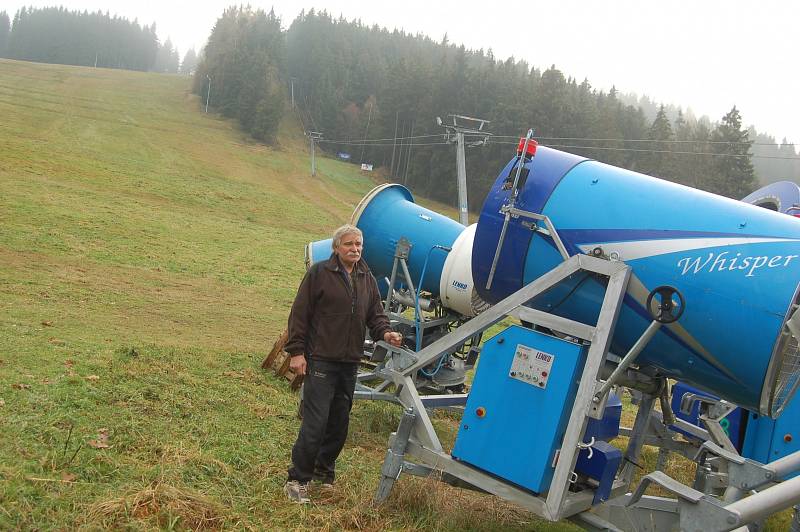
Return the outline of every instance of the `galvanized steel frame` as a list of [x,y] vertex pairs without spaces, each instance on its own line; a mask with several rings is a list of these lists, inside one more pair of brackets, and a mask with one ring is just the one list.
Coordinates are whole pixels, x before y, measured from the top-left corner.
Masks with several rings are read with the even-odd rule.
[[[694,446],[666,440],[667,435],[655,425],[661,420],[654,407],[658,394],[643,394],[625,453],[625,460],[613,484],[609,500],[595,517],[585,512],[592,509],[593,491],[589,489],[574,493],[568,490],[588,418],[598,415],[597,390],[602,390],[601,369],[608,356],[608,350],[630,276],[630,269],[625,263],[577,254],[475,318],[417,353],[391,347],[384,364],[374,373],[385,380],[378,395],[404,406],[403,419],[397,433],[392,435],[376,497],[378,501],[386,499],[401,473],[424,475],[440,472],[443,481],[492,494],[517,504],[551,521],[569,518],[592,530],[614,530],[614,511],[634,526],[639,519],[653,520],[666,527],[677,525],[705,530],[730,530],[800,502],[800,477],[773,486],[757,494],[738,500],[740,493],[721,501],[680,483],[659,471],[647,475],[634,494],[628,493],[645,442],[660,442],[666,448],[688,455]],[[538,496],[455,459],[444,450],[427,410],[465,403],[466,396],[421,396],[413,383],[416,373],[445,353],[452,352],[468,338],[489,328],[508,316],[532,322],[589,342],[587,358],[547,496]],[[592,326],[524,307],[525,303],[579,271],[587,271],[606,276],[609,280],[596,325]],[[774,481],[800,468],[800,452],[765,466],[737,456],[710,441],[701,447],[701,453],[713,454],[728,465],[729,484],[751,489]],[[644,491],[649,483],[656,483],[677,495],[677,499],[644,496]],[[391,383],[397,388],[394,394],[382,391]],[[699,436],[712,435],[696,427],[683,427],[695,429]],[[675,420],[681,427],[689,424]]]
[[[431,468],[445,472],[473,486],[519,504],[553,522],[589,509],[592,503],[592,494],[588,492],[569,493],[568,489],[587,421],[594,407],[593,399],[601,368],[606,358],[630,275],[630,267],[624,263],[583,255],[575,255],[452,332],[413,354],[395,348],[387,357],[387,362],[379,373],[398,387],[395,395],[399,401],[414,417],[408,440],[402,447],[406,453]],[[544,499],[455,460],[444,451],[426,409],[427,405],[414,386],[413,378],[416,373],[446,353],[451,353],[467,339],[499,322],[507,316],[515,316],[588,341],[589,345],[586,361],[549,490]],[[592,326],[527,308],[523,305],[579,271],[586,271],[608,277],[608,283],[596,325]],[[395,479],[384,478],[379,489],[382,498],[387,495]],[[612,489],[612,497],[624,494],[628,484],[617,480]],[[637,427],[642,433],[645,427]]]

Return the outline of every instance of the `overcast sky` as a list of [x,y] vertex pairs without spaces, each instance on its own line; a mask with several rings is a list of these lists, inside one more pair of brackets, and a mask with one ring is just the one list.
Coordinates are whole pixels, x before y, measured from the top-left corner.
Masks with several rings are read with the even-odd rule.
[[[447,33],[450,42],[464,44],[469,48],[492,49],[499,60],[514,56],[542,69],[554,64],[563,72],[580,80],[587,78],[594,87],[606,90],[614,84],[619,91],[646,94],[658,102],[676,104],[717,121],[735,104],[740,109],[745,125],[754,124],[758,130],[800,144],[800,15],[800,2],[792,0],[675,0],[669,1],[637,0],[542,0],[477,2],[429,0],[376,1],[350,0],[321,1],[253,0],[250,5],[268,10],[273,6],[286,28],[303,8],[326,9],[334,15],[413,33],[423,33],[438,41]],[[64,0],[61,4],[70,9],[95,11],[99,9],[147,24],[155,21],[160,40],[170,37],[182,55],[191,47],[201,49],[214,23],[231,1],[198,1],[191,3],[173,0],[147,1],[117,0]],[[22,5],[46,6],[57,5],[59,1],[5,0],[0,7],[11,15]]]

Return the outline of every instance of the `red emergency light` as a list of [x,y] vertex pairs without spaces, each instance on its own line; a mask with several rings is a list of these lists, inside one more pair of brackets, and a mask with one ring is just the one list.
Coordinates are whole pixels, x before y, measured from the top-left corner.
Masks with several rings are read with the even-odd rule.
[[534,157],[538,144],[534,139],[528,140],[527,148],[525,146],[526,138],[521,136],[517,149],[517,156],[521,155],[524,148],[525,148],[525,157],[530,159]]

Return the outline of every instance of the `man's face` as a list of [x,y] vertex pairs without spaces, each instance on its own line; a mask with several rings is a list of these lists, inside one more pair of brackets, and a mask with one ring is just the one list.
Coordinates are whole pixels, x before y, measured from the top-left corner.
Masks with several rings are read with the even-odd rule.
[[356,234],[345,234],[336,248],[336,252],[344,265],[348,268],[352,268],[361,257],[363,245],[361,237]]

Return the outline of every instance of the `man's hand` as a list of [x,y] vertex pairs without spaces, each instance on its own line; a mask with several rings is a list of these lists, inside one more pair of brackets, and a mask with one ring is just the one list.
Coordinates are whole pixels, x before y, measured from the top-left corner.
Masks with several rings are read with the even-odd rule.
[[390,331],[385,333],[383,337],[384,341],[396,347],[400,347],[403,339],[401,333],[395,332]]
[[292,372],[296,375],[305,375],[307,363],[304,354],[298,354],[291,356],[289,367]]

